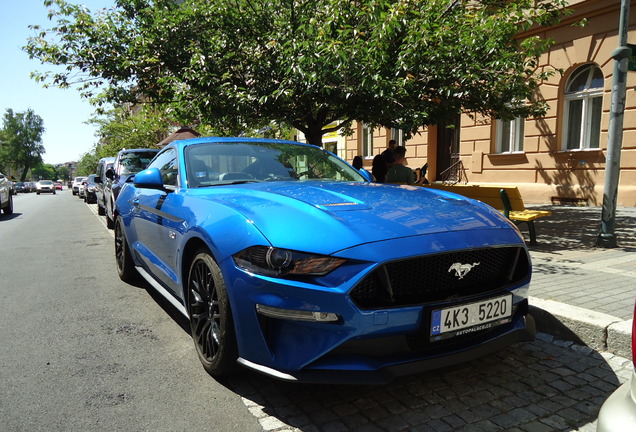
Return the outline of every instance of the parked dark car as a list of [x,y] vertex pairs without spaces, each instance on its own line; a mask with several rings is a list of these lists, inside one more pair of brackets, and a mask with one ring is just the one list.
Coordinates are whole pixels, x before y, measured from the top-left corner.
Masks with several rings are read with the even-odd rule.
[[105,185],[108,180],[106,176],[106,171],[112,167],[115,161],[116,157],[106,157],[100,159],[97,166],[94,180],[96,185],[95,190],[96,202],[98,206],[98,215],[105,216],[105,208],[104,189]]
[[120,191],[125,182],[129,181],[136,173],[146,168],[149,163],[159,151],[159,149],[151,149],[145,148],[143,149],[137,149],[121,150],[118,154],[112,167],[106,170],[106,174],[107,180],[104,186],[104,198],[107,223],[107,227],[112,229],[114,226],[114,212],[115,202]]
[[91,204],[96,203],[96,193],[95,195],[96,185],[95,180],[96,174],[90,174],[85,182],[84,191],[84,200],[87,204]]
[[24,192],[25,192],[25,186],[24,182],[16,182],[15,185],[15,193]]

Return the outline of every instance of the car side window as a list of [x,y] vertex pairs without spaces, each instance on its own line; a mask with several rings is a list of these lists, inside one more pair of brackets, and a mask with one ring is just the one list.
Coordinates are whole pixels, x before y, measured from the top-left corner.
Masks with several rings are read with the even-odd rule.
[[161,174],[164,185],[169,186],[178,186],[178,164],[175,150],[171,148],[159,154],[147,168],[158,168]]

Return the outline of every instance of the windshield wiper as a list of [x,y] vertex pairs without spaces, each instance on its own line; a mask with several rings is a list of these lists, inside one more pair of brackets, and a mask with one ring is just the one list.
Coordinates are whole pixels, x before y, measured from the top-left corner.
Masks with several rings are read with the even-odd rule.
[[237,181],[219,182],[219,183],[204,185],[200,185],[196,187],[198,188],[203,188],[220,186],[233,185],[244,184],[249,183],[262,182],[262,180],[235,180]]

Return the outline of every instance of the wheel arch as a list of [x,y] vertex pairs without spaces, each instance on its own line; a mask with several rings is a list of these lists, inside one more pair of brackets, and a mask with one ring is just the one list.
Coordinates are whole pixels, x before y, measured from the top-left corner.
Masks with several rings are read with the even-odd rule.
[[184,300],[184,306],[188,309],[188,297],[187,293],[188,275],[192,262],[200,249],[205,249],[214,260],[217,261],[211,251],[211,249],[203,239],[199,237],[192,237],[184,244],[181,258],[180,269],[181,287],[183,291],[181,294]]

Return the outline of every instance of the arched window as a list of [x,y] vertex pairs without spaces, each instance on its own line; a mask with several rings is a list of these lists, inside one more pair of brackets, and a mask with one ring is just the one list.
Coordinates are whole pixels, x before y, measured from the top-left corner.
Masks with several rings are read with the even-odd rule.
[[568,80],[565,92],[564,126],[564,150],[575,150],[599,148],[602,112],[602,98],[604,87],[604,79],[601,69],[595,65],[589,64],[576,69]]

